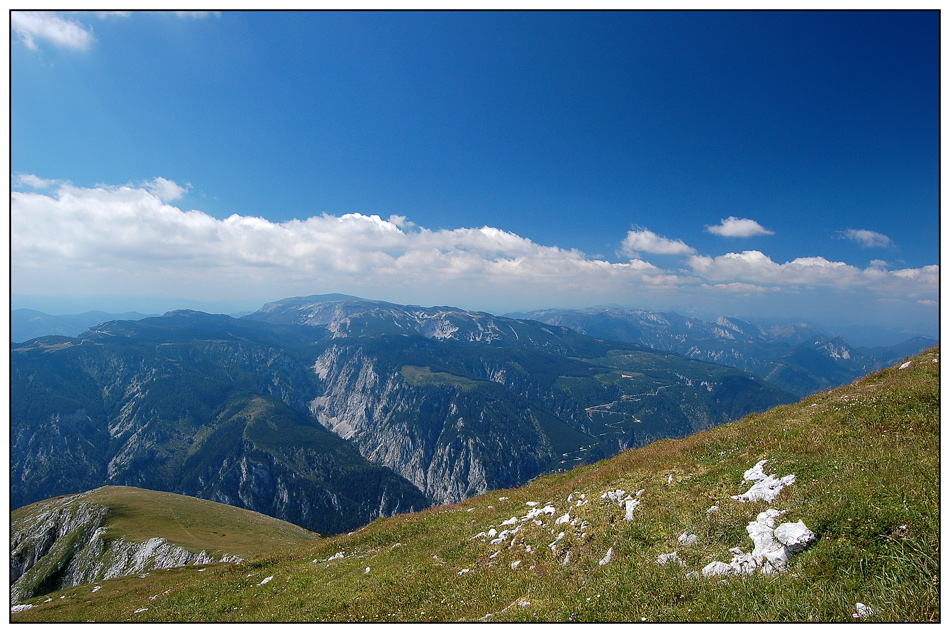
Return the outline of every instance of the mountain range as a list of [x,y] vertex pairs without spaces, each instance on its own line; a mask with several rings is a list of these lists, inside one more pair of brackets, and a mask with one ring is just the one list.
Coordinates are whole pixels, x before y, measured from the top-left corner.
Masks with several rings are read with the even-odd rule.
[[573,468],[658,439],[684,436],[797,398],[745,372],[633,344],[592,338],[567,328],[444,307],[404,306],[337,295],[296,298],[273,303],[242,319],[183,310],[134,321],[122,320],[98,324],[76,337],[42,337],[11,346],[11,504],[14,508],[49,497],[82,492],[105,485],[133,486],[194,496],[250,509],[326,534],[346,532],[380,517],[458,501],[490,490],[522,484],[543,473]]
[[916,336],[896,345],[869,347],[853,347],[843,339],[806,324],[790,324],[762,326],[740,319],[721,316],[711,322],[670,312],[603,307],[580,310],[553,309],[514,314],[509,316],[564,326],[595,337],[639,344],[654,349],[673,352],[687,357],[726,365],[748,371],[783,389],[802,397],[826,389],[842,385],[936,344],[937,340]]
[[17,343],[24,342],[34,338],[53,335],[75,337],[94,325],[113,320],[136,320],[156,315],[149,315],[136,312],[112,313],[101,311],[89,311],[77,314],[65,315],[52,315],[36,310],[21,308],[11,310],[10,336],[12,342]]

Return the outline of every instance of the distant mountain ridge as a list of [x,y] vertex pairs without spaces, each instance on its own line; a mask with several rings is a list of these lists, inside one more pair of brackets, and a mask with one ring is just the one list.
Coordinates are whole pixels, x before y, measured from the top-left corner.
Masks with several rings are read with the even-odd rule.
[[76,338],[45,337],[11,347],[11,501],[14,507],[43,498],[109,485],[130,485],[191,495],[252,509],[325,533],[344,532],[381,516],[459,500],[494,489],[518,485],[544,472],[566,469],[662,438],[680,437],[796,398],[746,373],[630,344],[594,339],[567,328],[444,307],[424,308],[336,296],[287,299],[240,319],[185,310],[138,321],[113,321],[96,325]]
[[918,336],[896,345],[871,348],[853,348],[843,338],[830,336],[812,326],[792,324],[762,327],[740,319],[721,316],[712,321],[666,312],[605,307],[580,310],[549,309],[511,315],[567,327],[595,337],[640,344],[655,349],[674,352],[690,358],[723,364],[745,370],[799,396],[844,384],[936,344],[935,340]]
[[90,311],[78,314],[57,316],[30,309],[13,309],[11,313],[11,341],[17,343],[24,342],[37,337],[54,335],[75,337],[94,325],[113,320],[137,320],[155,315],[147,315],[136,312],[114,313],[99,311]]

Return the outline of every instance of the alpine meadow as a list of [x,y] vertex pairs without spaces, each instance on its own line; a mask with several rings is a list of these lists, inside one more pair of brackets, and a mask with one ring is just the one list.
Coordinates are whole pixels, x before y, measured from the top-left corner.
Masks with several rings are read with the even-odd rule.
[[8,11],[10,68],[9,379],[10,622],[81,623],[720,623],[935,623],[941,622],[940,349],[940,11],[483,10]]

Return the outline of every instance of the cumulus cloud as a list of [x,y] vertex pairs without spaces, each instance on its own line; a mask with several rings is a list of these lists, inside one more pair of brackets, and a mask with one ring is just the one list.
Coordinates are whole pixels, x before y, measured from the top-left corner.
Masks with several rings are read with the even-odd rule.
[[932,310],[927,302],[939,299],[939,266],[889,270],[882,261],[864,269],[819,257],[806,257],[779,264],[758,250],[714,256],[699,255],[686,245],[642,230],[631,231],[624,243],[630,249],[688,255],[678,266],[663,268],[635,257],[619,264],[562,247],[541,245],[521,235],[490,226],[433,230],[417,226],[403,216],[382,217],[371,214],[320,215],[281,222],[245,215],[217,218],[198,210],[186,210],[174,204],[188,188],[161,177],[136,185],[81,187],[29,175],[18,179],[29,189],[11,192],[10,231],[11,293],[16,294],[162,294],[199,300],[274,299],[323,292],[339,292],[406,303],[439,304],[502,311],[552,306],[579,307],[609,303],[655,307],[666,305],[698,305],[727,314],[749,314],[751,309],[780,314],[810,314],[824,305],[827,312],[856,309],[855,296],[863,297],[862,316],[871,315],[884,299],[904,309]]
[[65,19],[52,12],[44,11],[12,11],[10,15],[11,28],[28,49],[38,50],[37,40],[45,40],[59,47],[76,50],[87,50],[94,40],[93,33],[77,21]]
[[709,280],[725,282],[738,282],[779,285],[788,288],[794,286],[872,290],[878,293],[913,296],[922,293],[936,293],[939,285],[939,267],[935,265],[920,268],[889,271],[879,265],[872,265],[863,269],[841,262],[830,261],[822,257],[802,257],[780,265],[760,251],[752,250],[715,257],[697,255],[688,259],[687,264],[697,275]]
[[738,218],[731,216],[729,218],[721,220],[721,224],[712,226],[708,225],[705,227],[708,232],[718,235],[728,237],[749,237],[761,235],[773,235],[774,232],[763,227],[754,220]]
[[61,181],[56,180],[44,179],[32,174],[17,174],[13,179],[13,185],[20,187],[28,187],[34,189],[45,189],[60,184]]
[[641,252],[657,254],[674,255],[682,255],[691,254],[696,251],[681,240],[675,240],[660,236],[647,229],[638,228],[628,232],[621,246],[621,253],[627,256],[635,257]]
[[44,284],[63,283],[69,275],[81,276],[84,285],[99,277],[113,284],[136,283],[139,292],[156,291],[161,284],[203,286],[215,291],[253,284],[272,292],[312,292],[314,287],[361,287],[378,296],[379,289],[406,287],[482,293],[517,292],[538,297],[554,292],[600,293],[601,301],[631,284],[646,284],[654,288],[668,287],[680,281],[642,260],[615,263],[589,258],[579,251],[540,245],[522,236],[490,226],[435,231],[417,227],[400,215],[389,218],[354,213],[337,216],[324,214],[301,220],[274,222],[258,217],[234,215],[220,220],[197,210],[185,211],[168,203],[186,190],[172,181],[158,178],[142,185],[79,187],[63,184],[52,194],[13,191],[11,198],[12,259],[17,287],[31,279]]
[[191,188],[190,183],[183,188],[173,181],[158,177],[150,181],[145,182],[143,185],[146,189],[157,197],[163,202],[169,202],[181,198]]
[[858,230],[852,229],[848,229],[839,233],[840,238],[854,241],[860,244],[861,248],[888,248],[892,246],[892,240],[887,236],[873,231],[862,229]]

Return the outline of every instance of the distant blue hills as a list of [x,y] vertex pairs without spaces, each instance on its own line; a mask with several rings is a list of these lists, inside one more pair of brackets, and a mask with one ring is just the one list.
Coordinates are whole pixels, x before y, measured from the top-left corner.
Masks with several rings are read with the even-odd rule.
[[142,314],[137,312],[111,313],[100,311],[91,311],[69,315],[52,315],[32,309],[13,309],[11,313],[11,342],[19,343],[43,336],[56,335],[73,337],[77,336],[91,327],[105,322],[117,320],[138,320],[151,316],[158,316],[153,314]]

